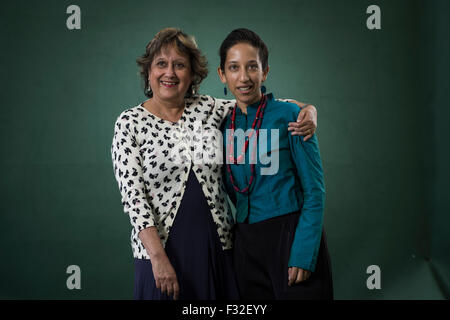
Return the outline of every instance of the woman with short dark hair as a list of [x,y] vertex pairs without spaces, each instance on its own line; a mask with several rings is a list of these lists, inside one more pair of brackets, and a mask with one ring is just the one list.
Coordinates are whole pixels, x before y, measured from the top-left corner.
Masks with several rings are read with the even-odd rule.
[[[236,206],[234,260],[239,291],[241,299],[333,299],[333,292],[330,260],[323,229],[323,211],[325,199],[325,186],[317,138],[314,134],[308,141],[288,134],[285,124],[296,119],[298,107],[294,104],[275,100],[272,94],[266,94],[263,84],[269,72],[267,47],[257,34],[247,29],[236,29],[227,36],[220,48],[220,66],[218,72],[222,82],[226,84],[236,99],[236,104],[223,125],[226,164],[225,179],[230,197]],[[270,156],[276,160],[275,171],[261,158]],[[236,132],[248,132],[247,140],[237,139]]]

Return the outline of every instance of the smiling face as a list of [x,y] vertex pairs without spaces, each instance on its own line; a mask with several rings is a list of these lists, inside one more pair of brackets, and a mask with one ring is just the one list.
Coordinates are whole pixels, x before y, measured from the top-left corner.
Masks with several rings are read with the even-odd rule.
[[239,43],[228,49],[223,71],[219,66],[218,72],[222,82],[227,85],[232,93],[235,97],[237,103],[240,108],[245,108],[249,105],[261,100],[261,85],[266,79],[268,72],[268,67],[263,71],[261,60],[259,56],[258,49],[247,43]]
[[160,53],[156,55],[152,62],[149,72],[149,84],[153,92],[153,98],[158,101],[179,104],[183,102],[186,93],[193,80],[189,57],[185,54],[178,51],[174,45],[167,45],[161,49]]

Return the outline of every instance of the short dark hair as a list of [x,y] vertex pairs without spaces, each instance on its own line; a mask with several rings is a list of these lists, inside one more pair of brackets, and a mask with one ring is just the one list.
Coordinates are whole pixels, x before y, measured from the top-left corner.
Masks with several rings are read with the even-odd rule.
[[202,80],[205,79],[208,73],[206,57],[202,54],[195,41],[194,37],[189,36],[179,29],[173,28],[166,28],[159,31],[151,41],[147,44],[145,53],[140,57],[136,61],[140,68],[140,72],[145,84],[144,92],[146,96],[151,98],[153,94],[149,85],[148,76],[148,71],[156,55],[160,53],[163,47],[173,44],[180,52],[186,54],[189,58],[191,69],[194,81],[188,89],[186,96],[188,97],[196,93]]
[[220,57],[220,69],[224,70],[227,53],[230,48],[235,45],[239,43],[247,43],[254,47],[258,49],[258,53],[261,61],[263,70],[265,70],[268,66],[268,59],[269,53],[266,45],[258,35],[254,32],[248,29],[244,28],[240,28],[232,31],[225,39],[222,43],[220,47],[219,53]]

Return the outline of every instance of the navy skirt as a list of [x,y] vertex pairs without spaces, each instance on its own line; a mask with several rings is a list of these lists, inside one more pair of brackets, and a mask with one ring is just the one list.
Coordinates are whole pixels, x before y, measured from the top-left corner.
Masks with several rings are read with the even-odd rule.
[[[233,266],[233,258],[231,250],[223,250],[218,236],[216,227],[200,184],[191,169],[184,195],[168,237],[165,248],[166,253],[176,273],[180,289],[179,300],[233,300],[239,298]],[[144,259],[135,259],[135,275],[134,298],[138,300],[144,299],[155,300],[171,300],[172,296],[163,295],[155,284],[150,260]]]

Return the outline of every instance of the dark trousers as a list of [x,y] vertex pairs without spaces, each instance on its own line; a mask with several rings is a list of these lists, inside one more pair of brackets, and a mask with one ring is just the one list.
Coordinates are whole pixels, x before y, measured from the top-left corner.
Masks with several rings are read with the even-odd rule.
[[331,270],[331,265],[324,232],[323,232],[315,271],[311,275],[309,279],[298,284],[288,286],[288,261],[295,231],[300,216],[300,212],[277,217],[253,224],[238,223],[235,228],[234,261],[240,297],[244,300],[268,300],[333,299],[333,288]]

